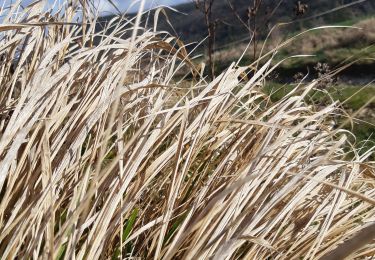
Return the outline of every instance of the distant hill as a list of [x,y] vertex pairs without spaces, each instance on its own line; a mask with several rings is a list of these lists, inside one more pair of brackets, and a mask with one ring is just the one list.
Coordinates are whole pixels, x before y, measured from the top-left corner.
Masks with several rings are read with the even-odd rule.
[[[260,38],[265,36],[271,27],[277,23],[291,23],[288,27],[284,27],[284,31],[288,32],[322,25],[342,23],[363,16],[370,16],[375,14],[375,0],[370,0],[364,1],[346,8],[338,9],[341,7],[359,1],[347,0],[305,0],[300,2],[308,5],[307,13],[297,18],[294,9],[297,1],[283,0],[274,13],[273,11],[278,1],[272,0],[264,0],[263,9],[258,11],[258,17],[257,25]],[[195,42],[199,41],[206,37],[207,33],[204,23],[204,18],[201,12],[197,9],[193,3],[188,3],[174,7],[182,13],[177,13],[167,10],[168,17],[171,22],[176,33],[185,43]],[[228,4],[227,0],[216,0],[213,7],[214,19],[217,19],[216,32],[217,46],[232,42],[242,38],[248,36],[246,29],[238,22]],[[245,0],[231,0],[240,16],[246,20],[249,4],[253,1]],[[173,33],[173,31],[168,24],[165,19],[161,17],[158,28],[161,30],[167,30]],[[103,17],[102,21],[108,20],[112,17]],[[268,19],[267,14],[273,13],[272,17]]]

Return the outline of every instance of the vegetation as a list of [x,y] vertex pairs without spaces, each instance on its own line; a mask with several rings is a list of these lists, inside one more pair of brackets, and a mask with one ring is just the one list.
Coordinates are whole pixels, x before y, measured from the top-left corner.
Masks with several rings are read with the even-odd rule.
[[[276,62],[277,62],[294,55],[312,55],[301,59],[286,59],[281,65],[280,74],[292,76],[298,72],[307,72],[306,67],[312,68],[318,63],[326,63],[333,67],[338,67],[342,66],[344,61],[357,61],[343,73],[349,75],[353,78],[360,77],[364,74],[368,76],[375,76],[372,72],[374,64],[373,60],[375,51],[375,18],[364,18],[356,23],[352,23],[345,25],[340,25],[314,30],[307,30],[299,31],[289,34],[289,38],[300,35],[297,39],[280,48],[276,56]],[[219,65],[223,68],[230,63],[233,57],[237,58],[241,57],[248,44],[246,43],[237,43],[236,47],[229,45],[225,48],[215,53],[215,59],[221,61]],[[258,46],[257,52],[266,52],[278,47],[282,41],[279,36],[281,32],[276,32],[275,36],[267,39],[267,41],[262,41]],[[252,58],[244,57],[243,63],[250,62]]]
[[[212,81],[207,80],[181,41],[164,32],[140,28],[141,13],[129,20],[119,17],[114,18],[98,32],[95,16],[88,5],[78,6],[67,0],[60,11],[47,10],[40,0],[23,9],[16,5],[9,9],[0,9],[0,15],[5,15],[0,30],[0,259],[27,259],[31,258],[76,259],[122,258],[187,259],[274,259],[338,259],[347,256],[357,259],[374,256],[375,252],[374,235],[375,196],[374,191],[375,162],[370,159],[374,146],[364,152],[357,148],[351,132],[340,127],[334,119],[343,114],[340,103],[328,100],[324,105],[311,103],[307,99],[321,88],[322,78],[299,84],[278,99],[264,91],[268,78],[275,70],[270,55],[253,76],[248,70],[257,64],[244,66],[230,65]],[[176,75],[188,70],[191,80]],[[83,23],[74,22],[81,13]],[[156,21],[161,12],[154,12]]]
[[[375,142],[375,115],[374,111],[375,103],[375,85],[368,84],[363,86],[353,85],[336,84],[325,89],[318,89],[310,93],[305,99],[307,103],[324,106],[331,103],[333,101],[338,101],[346,115],[341,116],[337,115],[336,122],[341,127],[353,132],[358,147],[361,151],[361,153],[366,152],[370,149],[373,149]],[[263,89],[269,95],[271,100],[275,102],[281,99],[293,90],[297,84],[283,84],[272,82],[268,82]],[[374,154],[371,158],[375,158]]]
[[[299,1],[249,0],[214,0],[212,7],[212,20],[216,22],[216,47],[219,48],[226,44],[231,44],[239,39],[248,38],[249,34],[247,28],[243,26],[231,9],[228,1],[232,4],[238,14],[244,21],[248,21],[248,9],[258,5],[258,2],[262,2],[259,6],[259,16],[257,24],[259,37],[267,35],[270,28],[277,24],[282,24],[283,35],[291,32],[303,30],[324,25],[332,25],[336,24],[347,25],[358,22],[364,17],[369,18],[374,15],[375,7],[375,2],[368,0],[333,0],[329,1],[325,0],[310,0],[300,1],[308,4],[308,10],[302,15],[296,17],[296,3]],[[191,3],[182,4],[177,7],[179,11],[178,13],[172,11],[166,10],[169,18],[169,22],[161,20],[157,27],[161,30],[171,30],[171,23],[173,26],[173,30],[177,32],[178,37],[186,43],[199,42],[207,36],[207,30],[204,24],[205,15],[195,5],[196,0],[191,0]],[[110,20],[111,16],[101,18],[102,21]],[[211,0],[198,0],[200,2],[211,2]],[[274,11],[273,15],[269,17],[270,11]]]

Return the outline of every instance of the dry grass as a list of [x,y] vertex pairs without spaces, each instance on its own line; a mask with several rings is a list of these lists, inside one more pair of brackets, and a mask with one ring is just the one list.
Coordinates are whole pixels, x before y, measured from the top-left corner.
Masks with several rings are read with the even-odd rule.
[[[31,258],[86,259],[139,257],[143,258],[226,259],[316,259],[334,250],[340,243],[361,233],[375,217],[374,163],[366,161],[371,151],[361,155],[349,145],[349,132],[334,129],[333,118],[338,111],[335,104],[319,109],[306,105],[304,98],[317,82],[298,88],[274,104],[260,90],[265,78],[273,69],[267,62],[247,83],[238,81],[246,68],[231,66],[211,83],[199,78],[188,85],[174,81],[174,74],[182,66],[190,66],[185,49],[168,35],[139,29],[138,33],[134,33],[138,20],[125,23],[112,22],[113,30],[110,35],[93,31],[94,20],[88,22],[84,36],[79,25],[70,24],[77,11],[72,8],[51,17],[44,12],[41,1],[5,20],[1,27],[0,53],[2,61],[0,71],[0,252],[2,259]],[[349,251],[355,259],[375,255],[374,242],[369,242]],[[92,39],[100,40],[96,46],[92,45]]]

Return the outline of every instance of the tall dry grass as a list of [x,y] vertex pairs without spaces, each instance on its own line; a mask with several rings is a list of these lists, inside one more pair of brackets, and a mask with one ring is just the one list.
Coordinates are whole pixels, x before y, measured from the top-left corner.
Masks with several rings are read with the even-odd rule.
[[[140,258],[187,259],[316,259],[325,256],[332,260],[338,252],[358,259],[375,255],[372,233],[364,238],[375,219],[374,162],[366,161],[372,150],[360,155],[351,145],[352,136],[349,132],[333,128],[333,119],[339,111],[336,103],[320,109],[307,105],[304,100],[317,81],[297,88],[277,103],[271,103],[260,87],[273,69],[268,61],[249,81],[240,81],[247,68],[232,65],[211,83],[198,75],[181,43],[164,33],[138,28],[140,15],[130,21],[115,19],[101,31],[95,31],[95,16],[87,16],[85,26],[73,23],[78,11],[73,4],[52,15],[44,10],[44,2],[37,2],[23,10],[16,5],[10,10],[1,12],[7,15],[0,26],[0,87],[0,259],[55,258],[59,259]],[[189,67],[196,75],[196,80],[180,82],[173,76],[181,67]],[[345,251],[337,246],[346,241]]]

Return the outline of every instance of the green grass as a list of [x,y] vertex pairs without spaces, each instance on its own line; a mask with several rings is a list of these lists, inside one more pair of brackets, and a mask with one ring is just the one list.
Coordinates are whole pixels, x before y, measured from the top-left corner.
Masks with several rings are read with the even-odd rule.
[[[340,84],[336,86],[329,87],[324,91],[314,91],[310,96],[316,101],[330,97],[334,100],[340,101],[341,103],[345,102],[343,105],[348,109],[355,111],[359,109],[372,99],[375,94],[375,85],[371,85],[366,87],[357,86],[345,84]],[[272,101],[278,101],[282,98],[298,85],[296,84],[283,84],[275,82],[268,82],[263,89],[268,94],[269,94]],[[375,100],[370,103],[375,105]]]
[[[355,86],[341,85],[331,91],[332,96],[335,100],[339,100],[341,102],[345,102],[344,106],[355,111],[356,111],[361,108],[372,99],[375,95],[375,86],[363,87],[360,90],[361,86]],[[374,100],[369,104],[374,106],[375,102],[375,101]]]

